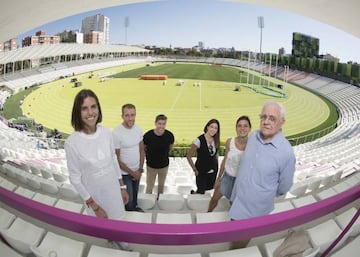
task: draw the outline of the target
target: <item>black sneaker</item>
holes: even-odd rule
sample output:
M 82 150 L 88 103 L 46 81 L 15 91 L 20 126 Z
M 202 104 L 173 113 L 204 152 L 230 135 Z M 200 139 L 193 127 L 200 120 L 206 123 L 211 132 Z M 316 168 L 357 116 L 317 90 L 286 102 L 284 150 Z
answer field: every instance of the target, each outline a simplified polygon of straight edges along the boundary
M 192 191 L 191 189 L 190 194 L 196 194 L 196 193 L 193 189 Z
M 136 208 L 135 206 L 135 211 L 140 212 L 145 212 L 143 209 L 137 206 Z

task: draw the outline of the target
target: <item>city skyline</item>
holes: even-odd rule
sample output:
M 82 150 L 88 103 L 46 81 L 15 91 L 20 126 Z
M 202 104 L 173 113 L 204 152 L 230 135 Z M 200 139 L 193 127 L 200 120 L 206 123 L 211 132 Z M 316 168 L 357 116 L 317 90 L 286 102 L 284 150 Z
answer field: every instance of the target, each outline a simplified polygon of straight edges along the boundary
M 330 54 L 340 59 L 340 63 L 351 61 L 360 63 L 360 39 L 350 34 L 312 19 L 295 14 L 270 8 L 246 4 L 214 0 L 172 0 L 168 1 L 161 1 L 131 4 L 97 10 L 67 17 L 57 21 L 37 27 L 32 30 L 18 36 L 18 40 L 30 35 L 41 29 L 46 31 L 46 34 L 55 34 L 67 30 L 80 29 L 82 18 L 100 13 L 110 18 L 110 44 L 123 44 L 127 41 L 128 45 L 153 45 L 165 47 L 170 46 L 188 48 L 195 46 L 201 41 L 205 43 L 205 48 L 234 48 L 239 51 L 252 51 L 259 52 L 260 32 L 257 20 L 259 16 L 264 17 L 264 27 L 262 31 L 262 53 L 277 53 L 282 46 L 287 54 L 291 54 L 292 46 L 292 33 L 297 32 L 315 37 L 320 39 L 320 49 L 319 54 Z

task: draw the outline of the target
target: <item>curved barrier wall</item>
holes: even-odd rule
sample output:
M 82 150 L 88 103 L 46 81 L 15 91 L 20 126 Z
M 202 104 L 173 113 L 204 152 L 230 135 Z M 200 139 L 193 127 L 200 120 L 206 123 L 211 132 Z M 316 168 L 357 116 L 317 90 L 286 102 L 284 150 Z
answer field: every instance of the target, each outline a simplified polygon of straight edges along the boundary
M 24 197 L 0 187 L 0 201 L 13 208 L 19 211 L 43 222 L 68 230 L 90 236 L 117 241 L 125 241 L 133 243 L 160 245 L 191 245 L 213 243 L 228 242 L 256 237 L 269 234 L 300 225 L 318 218 L 330 213 L 355 201 L 360 198 L 360 184 L 342 193 L 315 203 L 288 211 L 260 217 L 244 220 L 225 222 L 201 224 L 150 224 L 101 219 L 71 212 L 60 209 L 43 204 Z

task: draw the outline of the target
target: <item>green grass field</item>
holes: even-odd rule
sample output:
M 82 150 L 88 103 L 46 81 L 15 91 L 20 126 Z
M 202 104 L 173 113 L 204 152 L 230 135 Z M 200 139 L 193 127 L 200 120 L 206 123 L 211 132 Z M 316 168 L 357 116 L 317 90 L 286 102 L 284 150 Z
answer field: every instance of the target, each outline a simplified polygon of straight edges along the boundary
M 248 77 L 246 72 L 239 74 L 240 68 L 195 64 L 167 64 L 161 63 L 146 67 L 144 63 L 134 65 L 117 67 L 105 70 L 93 71 L 93 78 L 88 78 L 90 73 L 75 75 L 83 86 L 75 88 L 68 78 L 59 80 L 43 85 L 26 96 L 22 108 L 22 113 L 49 128 L 56 128 L 65 133 L 70 134 L 73 130 L 70 124 L 71 109 L 73 104 L 73 100 L 78 91 L 85 88 L 93 89 L 99 97 L 103 113 L 103 125 L 112 128 L 121 122 L 121 106 L 126 103 L 134 103 L 137 108 L 137 114 L 136 123 L 142 127 L 144 132 L 154 127 L 154 119 L 156 115 L 162 113 L 168 116 L 168 123 L 167 128 L 174 133 L 177 144 L 188 144 L 201 133 L 206 122 L 212 118 L 217 118 L 221 125 L 221 140 L 224 141 L 235 134 L 235 121 L 241 115 L 249 115 L 255 130 L 259 125 L 259 113 L 264 102 L 271 100 L 280 101 L 285 105 L 287 111 L 286 122 L 283 128 L 284 133 L 288 136 L 298 134 L 312 129 L 327 121 L 330 114 L 330 110 L 327 104 L 317 95 L 290 84 L 286 84 L 283 92 L 287 94 L 288 98 L 281 98 L 255 93 L 251 88 L 255 88 L 261 91 L 268 91 L 258 85 L 249 85 L 250 88 L 246 87 L 247 78 L 257 84 L 268 84 L 267 77 L 254 77 L 256 72 L 251 72 Z M 148 81 L 137 79 L 142 74 L 163 74 L 169 76 L 167 84 L 163 86 L 163 81 Z M 115 75 L 100 83 L 100 77 Z M 277 84 L 282 82 L 270 77 L 272 83 Z M 180 78 L 185 83 L 181 86 L 176 85 Z M 234 91 L 236 86 L 240 86 L 240 91 Z M 242 80 L 239 84 L 240 76 Z

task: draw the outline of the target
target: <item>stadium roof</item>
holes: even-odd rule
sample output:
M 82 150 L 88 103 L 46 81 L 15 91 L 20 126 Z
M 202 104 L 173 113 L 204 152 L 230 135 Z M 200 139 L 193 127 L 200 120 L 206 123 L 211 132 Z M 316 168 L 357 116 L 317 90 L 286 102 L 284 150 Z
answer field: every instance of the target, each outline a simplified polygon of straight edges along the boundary
M 150 51 L 143 48 L 134 46 L 120 45 L 112 45 L 90 44 L 73 44 L 63 44 L 41 45 L 30 46 L 30 47 L 19 48 L 15 50 L 0 53 L 0 64 L 4 64 L 9 62 L 13 62 L 30 59 L 39 59 L 43 57 L 57 56 L 61 55 L 82 54 L 91 54 L 114 53 L 144 53 Z
M 20 0 L 13 0 L 9 1 L 2 1 L 0 5 L 0 42 L 2 42 L 47 23 L 69 16 L 97 9 L 140 2 L 150 2 L 155 0 L 108 0 L 104 1 L 94 0 L 74 0 L 70 1 L 66 0 L 30 0 L 26 1 Z M 227 0 L 234 2 L 239 2 L 271 7 L 288 11 L 312 18 L 324 23 L 331 25 L 356 36 L 360 37 L 360 0 L 305 0 L 299 1 L 279 0 L 275 1 L 263 0 Z

